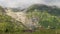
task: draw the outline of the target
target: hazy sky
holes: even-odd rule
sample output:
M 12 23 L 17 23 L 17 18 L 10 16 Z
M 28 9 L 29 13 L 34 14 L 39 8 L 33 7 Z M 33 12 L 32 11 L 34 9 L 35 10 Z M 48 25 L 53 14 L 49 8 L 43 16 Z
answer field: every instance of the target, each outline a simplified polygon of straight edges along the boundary
M 0 0 L 0 5 L 4 6 L 5 7 L 20 7 L 18 6 L 22 7 L 26 7 L 32 4 L 38 3 L 42 4 L 53 5 L 60 6 L 60 0 Z

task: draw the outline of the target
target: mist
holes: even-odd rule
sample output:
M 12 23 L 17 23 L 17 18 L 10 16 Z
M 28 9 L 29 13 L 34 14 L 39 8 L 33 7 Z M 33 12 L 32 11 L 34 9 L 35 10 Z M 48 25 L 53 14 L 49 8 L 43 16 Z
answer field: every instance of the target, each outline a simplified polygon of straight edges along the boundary
M 53 6 L 54 5 L 60 7 L 60 3 L 59 5 L 60 1 L 60 0 L 0 0 L 0 5 L 4 7 L 10 7 L 14 8 L 18 7 L 25 8 L 33 4 L 41 4 L 52 5 Z

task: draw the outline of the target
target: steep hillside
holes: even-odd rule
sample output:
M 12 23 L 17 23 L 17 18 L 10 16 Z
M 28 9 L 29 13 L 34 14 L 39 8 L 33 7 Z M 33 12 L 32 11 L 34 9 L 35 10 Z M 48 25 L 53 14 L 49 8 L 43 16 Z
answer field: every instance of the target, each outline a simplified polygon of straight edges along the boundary
M 18 11 L 16 12 L 12 11 L 13 9 L 12 10 L 8 9 L 9 10 L 5 10 L 7 15 L 11 16 L 11 17 L 20 22 L 22 22 L 23 25 L 26 25 L 24 26 L 30 28 L 33 24 L 32 25 L 32 20 L 31 20 L 26 17 L 27 13 L 26 15 L 25 11 Z
M 21 25 L 23 25 L 22 22 L 20 22 L 16 20 L 10 16 L 6 14 L 5 10 L 1 7 L 0 8 L 0 31 L 7 32 L 8 32 L 12 31 L 10 32 L 14 31 L 12 32 L 20 30 L 22 28 Z
M 59 15 L 60 11 L 60 8 L 56 7 L 55 7 L 44 5 L 35 4 L 35 5 L 30 6 L 25 13 L 23 10 L 23 12 L 21 11 L 22 12 L 18 11 L 15 12 L 13 11 L 17 9 L 9 9 L 7 10 L 1 7 L 0 8 L 0 33 L 3 34 L 60 34 L 60 13 Z M 28 29 L 29 27 L 30 29 L 30 30 Z M 27 27 L 28 27 L 28 28 L 27 29 Z M 36 29 L 36 27 L 37 27 L 37 28 Z M 25 28 L 26 28 L 26 29 L 25 30 Z M 31 29 L 31 28 L 32 28 L 33 29 Z
M 30 6 L 27 11 L 26 13 L 28 14 L 27 17 L 30 18 L 31 18 L 31 20 L 38 22 L 41 26 L 47 28 L 45 27 L 52 28 L 56 28 L 56 26 L 59 30 L 60 28 L 60 16 L 59 18 L 60 14 L 60 8 L 52 6 L 43 5 L 37 4 Z M 34 18 L 36 19 L 33 19 Z

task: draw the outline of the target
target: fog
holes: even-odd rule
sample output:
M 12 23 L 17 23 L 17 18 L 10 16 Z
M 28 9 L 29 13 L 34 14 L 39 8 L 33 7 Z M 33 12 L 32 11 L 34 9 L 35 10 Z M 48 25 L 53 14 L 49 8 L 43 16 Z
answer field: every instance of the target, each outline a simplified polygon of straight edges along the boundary
M 19 7 L 25 8 L 33 4 L 39 4 L 37 3 L 41 4 L 52 5 L 52 6 L 55 5 L 60 7 L 60 3 L 59 5 L 60 1 L 60 0 L 0 0 L 0 5 L 4 7 L 10 7 L 14 8 Z

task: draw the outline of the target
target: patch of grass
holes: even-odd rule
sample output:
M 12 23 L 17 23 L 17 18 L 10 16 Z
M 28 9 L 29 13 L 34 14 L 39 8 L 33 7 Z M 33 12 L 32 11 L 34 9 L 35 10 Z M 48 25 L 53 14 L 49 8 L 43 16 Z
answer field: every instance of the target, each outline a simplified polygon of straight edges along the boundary
M 23 31 L 15 32 L 11 32 L 3 33 L 5 32 L 1 33 L 0 31 L 1 34 L 56 34 L 56 30 L 57 32 L 57 34 L 60 34 L 60 29 L 55 30 L 49 29 L 46 29 L 42 30 L 38 30 L 34 32 L 21 32 Z

